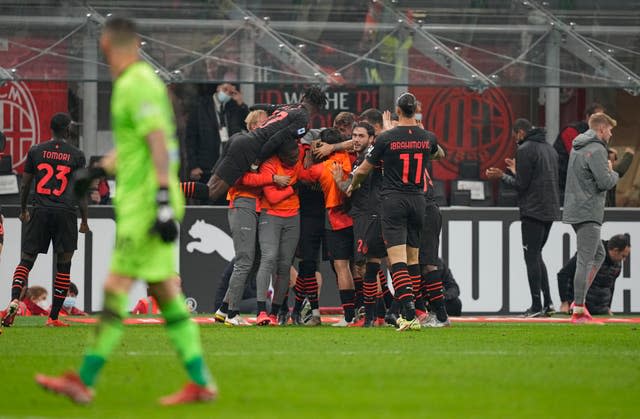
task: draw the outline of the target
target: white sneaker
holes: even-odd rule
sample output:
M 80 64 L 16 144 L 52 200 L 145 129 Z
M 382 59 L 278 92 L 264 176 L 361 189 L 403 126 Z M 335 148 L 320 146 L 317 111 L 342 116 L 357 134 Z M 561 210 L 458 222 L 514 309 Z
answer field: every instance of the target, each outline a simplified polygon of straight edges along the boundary
M 429 312 L 425 319 L 419 319 L 420 321 L 421 327 L 428 327 L 428 324 L 432 322 L 435 318 L 437 320 L 435 313 L 436 312 Z
M 237 315 L 232 318 L 228 318 L 228 316 L 223 323 L 227 326 L 250 326 L 251 324 L 244 319 L 239 315 Z
M 350 323 L 351 322 L 347 322 L 343 316 L 339 322 L 335 323 L 332 324 L 333 327 L 347 327 Z
M 444 321 L 439 321 L 435 315 L 433 317 L 429 319 L 424 327 L 434 328 L 438 328 L 449 327 L 451 326 L 449 318 L 448 318 Z

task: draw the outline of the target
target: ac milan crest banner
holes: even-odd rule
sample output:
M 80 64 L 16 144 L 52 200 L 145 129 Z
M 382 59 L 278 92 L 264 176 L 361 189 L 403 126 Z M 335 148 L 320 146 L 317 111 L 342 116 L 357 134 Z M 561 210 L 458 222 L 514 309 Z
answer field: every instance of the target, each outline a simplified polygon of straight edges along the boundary
M 68 112 L 68 95 L 67 82 L 26 82 L 6 81 L 0 87 L 0 128 L 7 138 L 7 144 L 4 151 L 4 155 L 12 155 L 13 170 L 21 172 L 29 149 L 32 145 L 51 139 L 49 124 L 53 115 L 58 112 Z

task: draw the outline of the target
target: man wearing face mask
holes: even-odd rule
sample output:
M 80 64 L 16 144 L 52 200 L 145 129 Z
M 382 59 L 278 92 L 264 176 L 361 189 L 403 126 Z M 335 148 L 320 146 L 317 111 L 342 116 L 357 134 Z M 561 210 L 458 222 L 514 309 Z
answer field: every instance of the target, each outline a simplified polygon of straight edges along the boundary
M 77 300 L 78 290 L 77 286 L 71 281 L 69 288 L 67 296 L 63 302 L 62 308 L 60 311 L 60 315 L 85 316 L 87 315 L 87 313 L 77 308 L 76 305 Z
M 518 205 L 520 210 L 522 241 L 532 304 L 524 313 L 524 317 L 537 317 L 554 314 L 550 293 L 547 269 L 542 257 L 542 250 L 548 238 L 552 223 L 560 217 L 558 170 L 558 154 L 551 145 L 547 143 L 545 131 L 539 128 L 534 128 L 528 120 L 520 118 L 513 123 L 513 135 L 518 144 L 515 161 L 511 159 L 506 159 L 507 166 L 513 175 L 505 174 L 500 168 L 490 167 L 486 172 L 488 179 L 499 179 L 504 183 L 512 186 L 518 191 Z M 541 290 L 544 297 L 544 306 L 540 296 Z
M 215 92 L 209 91 L 205 88 L 196 106 L 190 114 L 186 130 L 187 159 L 190 179 L 205 183 L 210 179 L 212 169 L 218 160 L 230 137 L 236 133 L 246 130 L 245 119 L 249 112 L 247 105 L 243 101 L 242 95 L 231 83 L 222 83 L 217 86 Z

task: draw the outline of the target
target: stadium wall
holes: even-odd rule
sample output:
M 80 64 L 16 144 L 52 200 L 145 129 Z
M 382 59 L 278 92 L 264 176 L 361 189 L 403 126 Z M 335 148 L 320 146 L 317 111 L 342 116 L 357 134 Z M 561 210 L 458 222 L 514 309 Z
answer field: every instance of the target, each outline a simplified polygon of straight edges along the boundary
M 441 256 L 447 261 L 460 287 L 464 314 L 513 314 L 523 312 L 530 304 L 525 263 L 522 255 L 520 225 L 517 208 L 443 208 L 443 228 L 441 238 Z M 199 206 L 187 209 L 180 236 L 180 250 L 177 257 L 185 293 L 196 312 L 214 312 L 213 302 L 222 271 L 234 254 L 228 226 L 226 208 Z M 115 233 L 115 225 L 112 207 L 91 207 L 89 223 L 93 233 L 79 236 L 78 249 L 73 258 L 71 277 L 81 290 L 77 302 L 88 311 L 99 311 L 102 306 L 102 285 L 107 275 Z M 612 305 L 613 311 L 627 314 L 640 313 L 640 258 L 635 257 L 634 250 L 640 248 L 640 209 L 607 209 L 602 234 L 603 239 L 619 233 L 630 233 L 632 251 L 618 279 Z M 569 226 L 556 222 L 552 228 L 548 242 L 543 253 L 547 265 L 554 304 L 559 305 L 556 274 L 563 264 L 574 254 L 576 244 L 575 235 Z M 20 256 L 20 240 L 21 224 L 17 217 L 19 210 L 18 206 L 5 206 L 3 210 L 5 221 L 5 244 L 0 263 L 0 274 L 4 282 L 0 289 L 0 301 L 8 301 L 12 274 Z M 50 290 L 55 273 L 55 264 L 51 250 L 46 254 L 39 257 L 30 275 L 30 285 L 42 285 Z M 339 306 L 334 276 L 325 262 L 321 268 L 325 279 L 321 296 L 321 306 Z M 139 282 L 131 294 L 131 306 L 146 293 L 145 285 Z

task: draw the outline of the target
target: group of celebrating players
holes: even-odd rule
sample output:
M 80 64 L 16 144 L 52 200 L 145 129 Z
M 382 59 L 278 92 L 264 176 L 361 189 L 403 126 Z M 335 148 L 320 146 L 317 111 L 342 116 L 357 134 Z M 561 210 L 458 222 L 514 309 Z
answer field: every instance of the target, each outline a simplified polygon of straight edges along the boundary
M 429 187 L 428 160 L 443 155 L 433 134 L 421 128 L 414 118 L 418 103 L 414 95 L 404 92 L 396 101 L 397 125 L 385 124 L 380 111 L 370 110 L 361 115 L 361 121 L 339 131 L 330 128 L 321 131 L 320 142 L 305 140 L 310 116 L 326 105 L 326 96 L 317 86 L 307 89 L 300 104 L 265 107 L 271 115 L 252 132 L 234 135 L 208 184 L 184 184 L 179 186 L 176 131 L 173 112 L 166 87 L 148 64 L 140 60 L 138 36 L 135 21 L 112 15 L 104 24 L 99 43 L 114 79 L 111 109 L 115 149 L 88 169 L 81 151 L 65 142 L 72 119 L 61 113 L 52 119 L 53 139 L 30 148 L 21 191 L 21 219 L 24 223 L 21 259 L 13 275 L 11 303 L 0 314 L 3 325 L 11 324 L 37 254 L 46 252 L 51 241 L 57 257 L 53 307 L 47 326 L 67 326 L 56 317 L 69 289 L 71 256 L 76 247 L 77 227 L 74 192 L 80 198 L 82 213 L 80 232 L 87 232 L 85 196 L 95 179 L 115 174 L 119 192 L 115 197 L 116 241 L 109 273 L 104 284 L 104 302 L 95 336 L 88 346 L 79 369 L 56 376 L 36 374 L 36 382 L 45 389 L 68 397 L 78 404 L 93 401 L 95 384 L 108 358 L 121 339 L 130 290 L 137 277 L 145 280 L 164 318 L 167 331 L 190 381 L 179 391 L 159 400 L 165 405 L 215 400 L 219 392 L 206 364 L 197 324 L 191 319 L 176 277 L 175 256 L 178 224 L 184 213 L 184 194 L 218 199 L 227 192 L 231 202 L 229 217 L 237 257 L 227 295 L 216 315 L 229 324 L 242 324 L 237 313 L 238 295 L 255 256 L 256 236 L 260 242 L 261 258 L 258 274 L 258 324 L 275 324 L 289 286 L 289 272 L 299 240 L 301 261 L 295 286 L 296 300 L 292 318 L 298 324 L 303 297 L 309 300 L 313 312 L 308 324 L 320 324 L 316 272 L 321 239 L 337 276 L 346 324 L 353 324 L 356 311 L 356 284 L 362 275 L 363 326 L 376 324 L 376 302 L 383 303 L 398 331 L 448 326 L 441 276 L 436 264 L 440 218 Z M 390 298 L 380 274 L 380 263 L 386 256 L 395 295 Z M 266 313 L 266 287 L 275 267 L 274 296 L 270 315 Z M 26 208 L 32 181 L 36 185 L 33 211 Z M 355 281 L 350 268 L 351 258 L 357 268 Z
M 254 112 L 266 117 L 254 130 L 233 136 L 208 185 L 189 182 L 180 185 L 186 197 L 216 199 L 226 192 L 229 203 L 228 216 L 236 255 L 233 270 L 223 302 L 214 315 L 217 320 L 231 326 L 249 325 L 239 314 L 239 305 L 248 276 L 257 269 L 257 325 L 285 325 L 290 317 L 292 324 L 315 326 L 320 325 L 318 269 L 320 258 L 328 259 L 336 275 L 344 318 L 335 325 L 369 327 L 389 323 L 400 330 L 450 326 L 444 302 L 441 274 L 437 262 L 441 215 L 433 196 L 428 167 L 428 160 L 441 157 L 443 153 L 433 133 L 424 130 L 414 116 L 418 102 L 411 93 L 401 94 L 396 103 L 397 121 L 391 121 L 390 113 L 368 108 L 358 119 L 351 113 L 338 114 L 332 129 L 308 130 L 309 117 L 325 105 L 326 97 L 318 87 L 310 87 L 304 94 L 301 103 L 281 106 L 255 106 Z M 46 253 L 50 239 L 58 256 L 53 306 L 47 326 L 66 326 L 56 315 L 67 293 L 71 259 L 77 240 L 74 196 L 48 170 L 74 172 L 84 167 L 84 157 L 81 151 L 65 142 L 71 120 L 67 114 L 58 114 L 52 120 L 53 141 L 33 147 L 28 156 L 23 185 L 21 219 L 26 222 L 21 260 L 14 273 L 10 305 L 0 313 L 4 327 L 12 324 L 31 269 L 38 253 Z M 34 196 L 36 205 L 31 214 L 27 210 L 27 197 L 34 175 L 37 185 Z M 80 232 L 88 231 L 86 220 L 86 199 L 80 205 L 82 217 Z M 291 284 L 294 290 L 295 304 L 290 314 L 287 302 Z M 294 283 L 290 284 L 292 264 L 296 255 L 299 259 Z M 266 300 L 271 279 L 274 292 L 269 313 Z M 394 293 L 389 290 L 384 265 L 390 269 Z M 310 316 L 303 318 L 302 309 L 305 299 L 311 307 Z
M 437 262 L 441 216 L 433 195 L 427 162 L 443 155 L 434 134 L 425 130 L 415 118 L 418 102 L 412 93 L 403 93 L 396 101 L 397 122 L 391 121 L 390 114 L 371 109 L 363 112 L 358 121 L 349 113 L 338 114 L 333 128 L 308 131 L 309 116 L 325 106 L 326 97 L 318 87 L 305 90 L 301 103 L 281 106 L 254 106 L 259 111 L 267 109 L 271 115 L 253 131 L 232 136 L 226 153 L 215 167 L 207 188 L 202 184 L 187 183 L 182 185 L 186 196 L 215 199 L 226 193 L 230 203 L 228 215 L 236 256 L 233 272 L 222 304 L 215 313 L 216 319 L 230 326 L 248 325 L 239 315 L 239 306 L 245 283 L 254 263 L 257 267 L 257 325 L 286 325 L 290 272 L 295 255 L 300 259 L 294 284 L 295 304 L 290 315 L 293 324 L 321 325 L 318 303 L 318 283 L 316 275 L 322 245 L 324 258 L 328 259 L 336 275 L 344 318 L 336 325 L 369 327 L 389 323 L 401 331 L 423 327 L 445 327 L 450 325 L 444 303 L 443 284 Z M 385 258 L 391 274 L 393 295 L 389 291 L 381 265 Z M 311 306 L 311 316 L 303 322 L 301 307 L 305 298 Z M 266 306 L 267 291 L 271 277 L 274 290 L 270 312 Z M 260 254 L 255 255 L 258 242 Z

